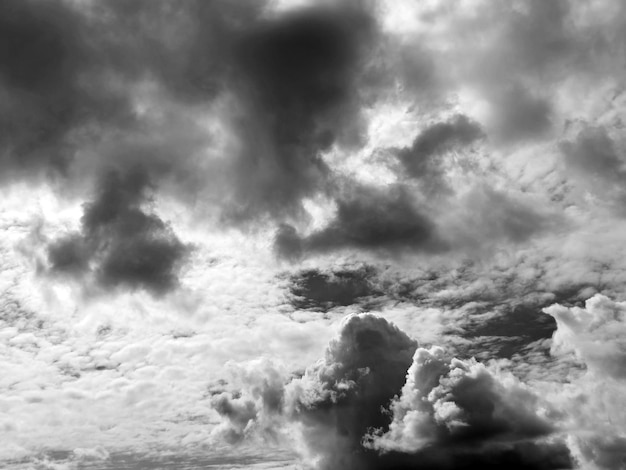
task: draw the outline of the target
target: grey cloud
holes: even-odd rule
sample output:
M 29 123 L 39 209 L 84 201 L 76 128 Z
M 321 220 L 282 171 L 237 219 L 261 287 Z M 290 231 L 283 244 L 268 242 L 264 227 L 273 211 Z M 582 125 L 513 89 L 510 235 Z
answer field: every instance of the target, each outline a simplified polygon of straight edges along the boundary
M 361 125 L 358 81 L 377 28 L 373 17 L 363 3 L 302 7 L 272 14 L 266 2 L 191 1 L 174 4 L 162 1 L 55 3 L 11 0 L 2 4 L 2 43 L 0 50 L 0 100 L 10 112 L 1 120 L 0 163 L 8 174 L 50 174 L 82 180 L 97 175 L 105 158 L 114 158 L 119 171 L 131 170 L 138 160 L 143 167 L 159 167 L 151 174 L 155 180 L 175 173 L 175 193 L 187 193 L 188 180 L 201 189 L 200 178 L 217 186 L 226 219 L 233 221 L 299 214 L 301 197 L 326 190 L 330 171 L 318 154 L 334 144 L 353 145 L 358 142 Z M 189 131 L 189 123 L 182 126 L 180 116 L 186 107 L 196 109 L 230 95 L 240 108 L 229 129 L 237 143 L 217 169 L 197 160 L 208 139 Z M 159 148 L 164 127 L 171 140 L 185 142 L 164 158 L 151 158 L 150 152 L 139 152 L 127 167 L 123 163 L 128 145 L 110 137 L 121 137 L 127 141 L 144 141 L 143 148 Z M 153 86 L 153 96 L 169 108 L 143 115 L 137 111 L 135 91 L 147 84 Z M 213 175 L 217 170 L 226 183 Z M 146 139 L 160 143 L 152 146 Z
M 309 7 L 256 23 L 238 45 L 243 94 L 250 103 L 239 129 L 244 140 L 244 148 L 236 161 L 236 176 L 237 206 L 232 208 L 233 217 L 247 217 L 266 212 L 276 215 L 297 213 L 301 197 L 325 190 L 331 171 L 318 155 L 335 143 L 348 144 L 358 138 L 360 114 L 357 87 L 360 72 L 363 68 L 366 49 L 375 32 L 375 22 L 365 9 L 346 5 Z
M 376 270 L 370 266 L 362 266 L 355 269 L 337 269 L 327 272 L 315 269 L 300 272 L 291 277 L 290 293 L 294 296 L 291 303 L 297 308 L 302 309 L 307 308 L 325 311 L 329 310 L 336 306 L 343 306 L 356 304 L 372 296 L 382 295 L 381 291 L 377 288 L 373 279 L 376 275 Z
M 504 192 L 485 186 L 476 189 L 469 193 L 465 202 L 473 220 L 468 220 L 465 230 L 469 235 L 474 227 L 480 231 L 479 237 L 494 240 L 503 239 L 515 242 L 522 242 L 528 240 L 534 235 L 550 228 L 558 218 L 557 215 L 541 212 L 519 197 L 515 199 Z M 480 226 L 476 227 L 477 222 Z
M 97 282 L 104 287 L 125 286 L 131 288 L 145 288 L 157 294 L 161 294 L 176 287 L 178 283 L 177 273 L 190 248 L 179 240 L 169 225 L 153 213 L 147 212 L 141 207 L 147 203 L 147 194 L 150 184 L 148 175 L 140 168 L 122 175 L 114 171 L 105 175 L 100 183 L 99 192 L 93 202 L 85 204 L 82 220 L 82 231 L 54 241 L 48 246 L 48 255 L 52 271 L 80 275 L 92 271 Z
M 337 214 L 327 227 L 311 234 L 302 241 L 308 250 L 321 252 L 345 248 L 376 250 L 391 252 L 404 249 L 409 250 L 427 249 L 436 244 L 435 227 L 432 221 L 425 215 L 421 213 L 411 195 L 405 188 L 399 186 L 382 189 L 359 187 L 351 194 L 337 201 Z
M 14 1 L 9 0 L 0 5 L 0 102 L 6 111 L 0 121 L 0 161 L 5 175 L 30 173 L 40 171 L 46 173 L 64 173 L 71 161 L 73 133 L 83 125 L 110 121 L 122 125 L 132 120 L 124 98 L 105 83 L 99 74 L 102 70 L 95 59 L 87 37 L 88 30 L 80 15 L 62 2 Z
M 446 121 L 433 124 L 425 128 L 415 139 L 410 147 L 399 149 L 395 152 L 397 156 L 402 163 L 406 172 L 409 176 L 420 180 L 426 194 L 434 195 L 448 189 L 444 178 L 445 170 L 442 165 L 441 154 L 459 147 L 466 146 L 479 139 L 484 135 L 479 124 L 473 121 L 464 115 L 455 115 Z
M 514 85 L 493 94 L 492 99 L 495 108 L 493 129 L 498 139 L 507 142 L 516 142 L 524 139 L 541 137 L 551 130 L 552 124 L 551 118 L 552 107 L 548 99 L 540 96 L 534 96 L 531 91 L 519 85 Z
M 626 170 L 624 162 L 617 154 L 614 142 L 603 128 L 587 128 L 580 132 L 574 142 L 565 142 L 561 145 L 561 149 L 565 156 L 566 164 L 575 170 L 581 172 L 583 177 L 600 178 L 601 180 L 618 182 L 626 176 Z
M 587 189 L 606 203 L 618 214 L 622 216 L 626 213 L 624 206 L 626 199 L 626 191 L 623 186 L 626 179 L 626 165 L 624 160 L 621 156 L 621 147 L 618 140 L 614 140 L 604 127 L 587 127 L 578 133 L 574 140 L 561 143 L 560 148 L 563 155 L 566 169 L 573 181 L 579 184 L 581 188 Z

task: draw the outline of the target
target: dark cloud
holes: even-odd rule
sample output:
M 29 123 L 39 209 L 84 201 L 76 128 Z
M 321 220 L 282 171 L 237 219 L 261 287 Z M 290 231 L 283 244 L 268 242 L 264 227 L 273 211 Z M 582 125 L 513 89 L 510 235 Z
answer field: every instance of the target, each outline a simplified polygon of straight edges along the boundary
M 103 286 L 124 286 L 132 288 L 144 288 L 156 293 L 164 293 L 178 285 L 177 273 L 190 249 L 178 239 L 170 226 L 153 213 L 145 211 L 143 207 L 148 201 L 148 194 L 151 184 L 147 174 L 142 168 L 122 175 L 114 171 L 108 173 L 102 178 L 96 200 L 84 205 L 81 232 L 53 241 L 47 249 L 52 271 L 81 275 L 93 271 L 96 281 Z
M 357 269 L 334 270 L 328 273 L 316 269 L 304 271 L 292 276 L 290 290 L 293 296 L 292 303 L 298 309 L 312 309 L 326 311 L 338 306 L 345 306 L 355 304 L 365 300 L 369 297 L 382 294 L 371 280 L 376 276 L 376 270 L 368 265 Z
M 105 82 L 91 48 L 92 42 L 88 40 L 88 28 L 79 14 L 62 2 L 17 1 L 9 0 L 0 4 L 0 103 L 5 111 L 0 119 L 0 162 L 4 175 L 42 171 L 46 173 L 63 173 L 73 158 L 73 142 L 80 138 L 77 131 L 87 125 L 108 122 L 122 123 L 132 121 L 123 97 Z
M 437 240 L 433 222 L 425 215 L 420 212 L 410 193 L 402 186 L 381 189 L 360 187 L 346 197 L 337 200 L 337 213 L 334 219 L 324 228 L 303 239 L 303 243 L 306 250 L 322 252 L 347 248 L 389 252 L 400 250 L 418 250 L 436 247 Z
M 279 14 L 271 11 L 265 2 L 190 1 L 178 4 L 162 1 L 71 3 L 8 0 L 0 8 L 0 101 L 8 111 L 1 120 L 0 162 L 8 172 L 37 173 L 95 177 L 102 164 L 83 162 L 87 157 L 96 160 L 113 157 L 120 171 L 131 170 L 138 160 L 144 167 L 158 167 L 152 178 L 176 173 L 178 192 L 185 192 L 188 180 L 200 188 L 198 172 L 210 179 L 215 168 L 208 169 L 195 158 L 206 142 L 189 131 L 189 123 L 181 123 L 180 112 L 230 96 L 239 108 L 229 130 L 237 144 L 218 171 L 229 181 L 219 187 L 229 193 L 223 199 L 226 215 L 233 220 L 298 213 L 301 197 L 325 190 L 330 171 L 318 155 L 335 143 L 350 145 L 359 140 L 360 122 L 358 82 L 368 48 L 376 29 L 374 20 L 362 3 L 294 8 Z M 153 148 L 145 138 L 157 144 L 164 128 L 171 140 L 186 142 L 167 158 L 151 158 L 150 152 L 139 152 L 126 167 L 123 162 L 130 141 L 145 141 L 141 146 Z M 154 112 L 141 113 L 138 97 L 145 95 Z M 94 148 L 107 150 L 94 155 Z
M 560 147 L 566 158 L 566 164 L 585 178 L 600 180 L 604 184 L 608 182 L 621 182 L 626 175 L 624 160 L 618 156 L 614 143 L 604 128 L 587 128 L 580 132 L 574 142 L 564 142 Z
M 325 190 L 330 171 L 319 155 L 335 143 L 349 144 L 358 138 L 360 116 L 357 80 L 364 66 L 364 57 L 375 30 L 373 19 L 366 10 L 346 4 L 341 6 L 309 7 L 260 21 L 254 25 L 238 45 L 243 91 L 249 103 L 239 129 L 245 146 L 236 163 L 237 206 L 233 208 L 233 215 L 246 217 L 266 212 L 276 215 L 297 211 L 301 197 Z
M 338 338 L 330 343 L 323 362 L 307 370 L 303 378 L 292 383 L 296 388 L 296 395 L 292 404 L 294 417 L 304 425 L 304 438 L 311 451 L 319 460 L 318 467 L 326 469 L 345 468 L 371 468 L 370 463 L 375 455 L 361 446 L 361 440 L 370 426 L 386 428 L 391 418 L 382 411 L 401 388 L 417 343 L 393 325 L 381 318 L 368 314 L 350 316 L 344 322 Z
M 420 179 L 426 184 L 427 193 L 435 193 L 440 191 L 444 185 L 442 181 L 444 171 L 438 158 L 441 153 L 469 144 L 481 138 L 483 134 L 480 125 L 463 115 L 455 115 L 447 121 L 433 124 L 425 128 L 415 139 L 411 146 L 397 151 L 397 155 L 409 176 Z

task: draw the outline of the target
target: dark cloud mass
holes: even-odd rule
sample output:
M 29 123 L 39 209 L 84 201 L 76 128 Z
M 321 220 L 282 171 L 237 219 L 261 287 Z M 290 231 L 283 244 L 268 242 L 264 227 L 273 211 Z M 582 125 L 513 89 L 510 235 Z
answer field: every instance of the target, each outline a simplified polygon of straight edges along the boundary
M 51 243 L 48 249 L 49 260 L 53 271 L 64 272 L 81 276 L 92 270 L 96 280 L 102 286 L 126 286 L 132 288 L 145 288 L 156 293 L 164 293 L 178 285 L 177 273 L 190 248 L 179 240 L 169 225 L 153 213 L 147 212 L 141 207 L 148 202 L 147 195 L 151 185 L 147 175 L 141 168 L 123 175 L 113 171 L 106 174 L 101 181 L 96 199 L 84 205 L 81 232 L 69 235 Z
M 303 239 L 303 244 L 308 250 L 321 252 L 346 248 L 364 249 L 389 253 L 398 250 L 418 250 L 437 245 L 434 225 L 428 217 L 420 212 L 412 195 L 401 186 L 396 187 L 382 189 L 363 187 L 356 188 L 354 192 L 337 201 L 337 212 L 335 218 L 324 228 Z
M 370 297 L 383 294 L 376 287 L 372 281 L 376 274 L 375 269 L 369 266 L 364 266 L 357 269 L 334 270 L 328 273 L 318 270 L 309 270 L 301 272 L 291 278 L 290 290 L 294 297 L 292 303 L 296 308 L 326 311 L 336 306 L 344 306 L 356 304 Z
M 300 198 L 325 190 L 330 170 L 318 155 L 335 143 L 348 144 L 358 138 L 360 114 L 357 89 L 359 74 L 364 65 L 366 48 L 374 32 L 373 20 L 364 9 L 339 4 L 338 6 L 310 7 L 256 23 L 240 42 L 239 56 L 244 94 L 249 101 L 248 116 L 242 119 L 241 131 L 246 138 L 245 148 L 239 157 L 237 172 L 240 207 L 233 210 L 247 216 L 267 211 L 275 215 L 298 208 Z
M 396 152 L 410 177 L 422 179 L 429 185 L 430 192 L 436 191 L 442 184 L 440 180 L 442 176 L 443 171 L 437 157 L 442 153 L 450 150 L 457 146 L 467 145 L 482 137 L 483 135 L 480 125 L 463 115 L 457 115 L 446 121 L 433 124 L 424 129 L 415 139 L 411 147 L 401 149 Z

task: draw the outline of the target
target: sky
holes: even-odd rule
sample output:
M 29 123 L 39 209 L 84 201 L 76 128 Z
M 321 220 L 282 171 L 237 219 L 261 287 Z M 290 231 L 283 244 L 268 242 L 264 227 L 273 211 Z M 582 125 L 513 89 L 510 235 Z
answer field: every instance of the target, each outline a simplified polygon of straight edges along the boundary
M 0 466 L 11 470 L 216 469 L 360 470 L 547 469 L 620 470 L 626 469 L 626 244 L 626 123 L 626 4 L 609 0 L 453 0 L 1 0 L 0 9 L 0 369 Z

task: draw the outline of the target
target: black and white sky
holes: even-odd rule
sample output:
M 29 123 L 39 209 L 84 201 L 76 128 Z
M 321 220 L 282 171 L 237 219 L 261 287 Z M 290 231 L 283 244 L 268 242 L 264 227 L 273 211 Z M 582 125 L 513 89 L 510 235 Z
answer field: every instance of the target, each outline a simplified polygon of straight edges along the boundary
M 626 3 L 609 0 L 0 0 L 0 467 L 15 470 L 229 469 L 370 470 L 539 469 L 625 470 L 626 461 Z

